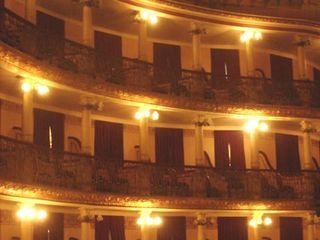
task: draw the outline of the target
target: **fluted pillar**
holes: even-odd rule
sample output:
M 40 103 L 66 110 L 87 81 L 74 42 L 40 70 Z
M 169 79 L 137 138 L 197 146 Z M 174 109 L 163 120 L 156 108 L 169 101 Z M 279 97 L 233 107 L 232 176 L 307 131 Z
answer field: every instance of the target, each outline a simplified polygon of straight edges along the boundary
M 311 169 L 313 168 L 312 157 L 311 135 L 311 134 L 317 130 L 313 127 L 311 122 L 307 121 L 303 121 L 299 124 L 301 125 L 301 129 L 303 132 L 303 169 Z
M 195 155 L 196 165 L 199 166 L 203 166 L 205 165 L 204 156 L 203 139 L 203 126 L 202 122 L 196 122 L 195 125 Z
M 33 112 L 33 91 L 28 91 L 30 92 L 24 92 L 23 94 L 22 113 L 22 124 L 23 140 L 29 142 L 33 142 L 34 119 Z
M 93 47 L 94 45 L 94 41 L 92 19 L 92 8 L 90 4 L 88 3 L 83 5 L 83 43 L 88 46 Z
M 32 221 L 30 220 L 21 220 L 20 226 L 21 228 L 21 240 L 33 240 L 33 235 L 34 225 Z
M 253 41 L 249 40 L 245 42 L 246 52 L 247 68 L 247 76 L 254 76 L 254 72 L 255 72 L 253 61 L 252 42 Z
M 91 240 L 93 239 L 92 235 L 91 225 L 94 221 L 94 215 L 92 215 L 88 209 L 82 208 L 80 210 L 80 214 L 79 219 L 81 223 L 81 236 L 80 240 Z
M 36 0 L 25 0 L 25 18 L 30 22 L 35 24 L 36 22 Z
M 306 218 L 307 227 L 306 232 L 307 230 L 307 240 L 316 240 L 315 229 L 315 221 L 314 217 L 315 218 L 314 214 L 310 213 Z
M 306 55 L 305 51 L 307 46 L 310 44 L 309 40 L 308 40 L 301 38 L 300 38 L 297 44 L 297 57 L 298 69 L 299 79 L 307 79 L 307 68 Z
M 207 223 L 207 220 L 204 214 L 198 214 L 197 219 L 197 240 L 202 240 L 206 239 L 204 237 L 204 229 Z
M 203 34 L 205 33 L 205 29 L 201 29 L 196 23 L 192 23 L 191 25 L 192 41 L 192 50 L 193 68 L 195 70 L 199 70 L 202 68 L 201 63 L 201 57 L 200 53 L 201 49 L 200 50 L 201 44 L 201 34 Z
M 149 118 L 145 117 L 142 117 L 139 121 L 140 140 L 140 160 L 144 161 L 148 161 L 150 160 L 149 147 Z
M 138 56 L 139 60 L 146 61 L 148 60 L 147 51 L 147 25 L 146 21 L 142 20 L 139 20 L 139 28 L 138 45 Z

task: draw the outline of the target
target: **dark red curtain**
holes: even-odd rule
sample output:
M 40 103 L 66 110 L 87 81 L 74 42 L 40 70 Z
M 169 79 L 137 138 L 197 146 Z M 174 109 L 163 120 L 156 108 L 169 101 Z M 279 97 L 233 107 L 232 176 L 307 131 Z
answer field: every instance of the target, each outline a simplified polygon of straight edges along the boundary
M 120 216 L 103 216 L 103 220 L 101 221 L 97 221 L 96 219 L 95 226 L 95 240 L 125 240 L 125 221 L 124 217 Z M 111 239 L 109 239 L 109 234 L 111 237 Z
M 279 83 L 279 82 L 283 82 L 292 83 L 293 76 L 292 69 L 292 60 L 289 58 L 284 57 L 276 55 L 271 54 L 270 56 L 271 70 L 271 76 L 273 81 Z
M 302 218 L 296 217 L 280 217 L 280 240 L 303 240 L 303 223 Z
M 157 235 L 157 240 L 186 240 L 186 218 L 177 216 L 178 217 L 163 217 L 163 224 L 158 228 Z
M 297 136 L 282 134 L 276 134 L 275 136 L 276 144 L 277 170 L 285 172 L 299 172 L 301 169 L 300 164 L 299 151 L 298 142 L 298 138 Z
M 181 129 L 155 128 L 155 133 L 156 155 L 156 161 L 159 165 L 167 167 L 183 168 L 184 164 L 184 160 L 183 137 L 183 130 Z
M 123 125 L 118 123 L 114 123 L 101 121 L 95 121 L 95 124 L 94 151 L 98 161 L 112 161 L 122 163 L 123 159 Z
M 41 146 L 49 147 L 49 129 L 51 126 L 52 138 L 52 149 L 60 151 L 64 151 L 64 120 L 65 118 L 63 114 L 38 109 L 34 109 L 34 143 Z
M 64 53 L 64 41 L 63 43 L 65 29 L 65 25 L 64 21 L 60 19 L 44 13 L 37 10 L 36 20 L 37 26 L 42 34 L 39 34 L 38 39 L 37 48 L 38 46 L 38 56 L 41 58 L 53 58 L 57 59 L 58 58 L 63 59 Z
M 64 239 L 64 215 L 61 213 L 50 213 L 45 221 L 43 222 L 36 223 L 34 226 L 34 240 L 42 240 L 46 239 L 55 240 L 59 240 Z
M 216 168 L 225 169 L 245 169 L 245 158 L 244 154 L 243 133 L 240 131 L 214 131 L 214 140 Z M 231 157 L 229 160 L 229 154 L 228 145 L 230 145 L 230 153 Z
M 111 81 L 117 83 L 121 83 L 123 79 L 122 76 L 122 40 L 120 36 L 118 36 L 102 32 L 95 31 L 94 41 L 95 47 L 97 53 L 95 57 L 96 65 L 97 69 L 96 70 L 104 74 L 108 81 Z
M 314 88 L 312 94 L 312 106 L 319 107 L 320 105 L 320 70 L 315 68 L 314 67 L 313 73 L 314 71 Z
M 218 240 L 247 240 L 248 238 L 248 229 L 247 218 L 245 217 L 219 217 L 217 218 L 218 230 Z
M 213 81 L 213 84 L 223 84 L 223 82 L 228 81 L 238 81 L 240 78 L 240 67 L 239 52 L 238 50 L 228 49 L 211 49 L 211 65 Z
M 154 53 L 153 57 L 154 69 L 154 76 L 155 80 L 159 83 L 170 83 L 174 86 L 177 85 L 177 81 L 180 79 L 181 73 L 181 59 L 180 46 L 165 44 L 158 43 L 154 43 L 153 48 Z

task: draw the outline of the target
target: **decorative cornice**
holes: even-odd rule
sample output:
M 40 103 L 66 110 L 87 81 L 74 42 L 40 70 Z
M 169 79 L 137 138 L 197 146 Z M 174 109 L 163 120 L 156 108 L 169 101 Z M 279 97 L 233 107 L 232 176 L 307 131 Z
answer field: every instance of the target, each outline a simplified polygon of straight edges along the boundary
M 16 199 L 16 201 L 21 201 L 21 198 L 31 198 L 36 203 L 39 201 L 49 201 L 56 204 L 81 205 L 106 207 L 115 208 L 129 208 L 133 210 L 137 210 L 145 208 L 180 209 L 182 210 L 199 209 L 234 210 L 256 210 L 261 208 L 265 211 L 270 210 L 297 211 L 302 210 L 314 210 L 313 201 L 303 200 L 273 201 L 236 200 L 214 199 L 196 198 L 174 197 L 154 197 L 132 196 L 128 196 L 97 193 L 98 192 L 85 192 L 40 186 L 34 186 L 25 184 L 21 184 L 0 180 L 0 199 Z M 85 214 L 81 214 L 84 216 L 89 216 Z
M 33 76 L 57 83 L 79 91 L 93 95 L 98 95 L 102 98 L 107 97 L 117 99 L 118 101 L 143 103 L 153 105 L 157 105 L 175 108 L 230 114 L 249 115 L 260 115 L 274 117 L 318 118 L 320 118 L 320 110 L 305 107 L 287 106 L 272 106 L 257 104 L 227 104 L 209 101 L 194 99 L 189 99 L 185 97 L 173 96 L 169 96 L 156 93 L 138 90 L 134 87 L 122 86 L 106 82 L 102 79 L 88 79 L 89 76 L 66 71 L 40 61 L 26 55 L 0 42 L 0 66 L 21 75 L 25 74 Z

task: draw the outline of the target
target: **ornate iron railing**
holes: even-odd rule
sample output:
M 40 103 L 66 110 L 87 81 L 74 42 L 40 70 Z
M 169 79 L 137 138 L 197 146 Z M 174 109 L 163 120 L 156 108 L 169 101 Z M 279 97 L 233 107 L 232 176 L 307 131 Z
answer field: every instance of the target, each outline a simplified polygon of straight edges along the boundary
M 180 169 L 160 166 L 156 164 L 130 161 L 105 161 L 86 155 L 56 151 L 27 143 L 0 136 L 0 178 L 22 183 L 37 184 L 74 189 L 95 191 L 114 194 L 152 196 L 199 197 L 203 198 L 255 200 L 290 199 L 312 199 L 320 197 L 320 174 L 316 171 L 304 171 L 293 173 L 283 173 L 267 170 L 232 170 L 190 166 L 186 166 Z
M 320 106 L 320 98 L 319 94 L 320 86 L 315 86 L 312 81 L 292 81 L 288 82 L 276 81 L 262 77 L 261 78 L 245 77 L 231 78 L 227 76 L 218 76 L 202 71 L 179 70 L 175 71 L 163 69 L 156 69 L 152 64 L 138 60 L 123 57 L 118 59 L 110 59 L 106 56 L 97 53 L 94 49 L 49 33 L 40 32 L 35 26 L 7 10 L 2 10 L 0 24 L 0 39 L 7 44 L 38 59 L 54 65 L 66 71 L 70 71 L 87 76 L 85 79 L 93 84 L 97 82 L 100 86 L 103 81 L 133 88 L 136 88 L 142 91 L 151 91 L 164 94 L 202 100 L 211 101 L 233 103 L 246 103 L 267 104 L 290 105 Z

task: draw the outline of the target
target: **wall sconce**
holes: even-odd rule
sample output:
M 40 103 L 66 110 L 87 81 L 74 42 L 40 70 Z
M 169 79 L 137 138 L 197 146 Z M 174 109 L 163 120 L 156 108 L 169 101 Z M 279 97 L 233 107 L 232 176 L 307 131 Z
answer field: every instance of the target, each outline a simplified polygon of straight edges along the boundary
M 49 91 L 49 87 L 43 84 L 37 83 L 33 83 L 35 82 L 24 80 L 21 85 L 21 90 L 25 93 L 32 92 L 30 91 L 35 90 L 38 94 L 42 96 L 42 95 L 46 95 Z
M 136 13 L 135 20 L 144 22 L 148 22 L 149 24 L 154 25 L 158 23 L 158 19 L 157 15 L 153 12 L 148 10 L 144 10 L 140 11 L 137 15 Z
M 263 132 L 267 132 L 269 129 L 269 127 L 267 123 L 259 121 L 260 120 L 254 119 L 250 119 L 252 120 L 248 120 L 244 125 L 244 131 L 249 132 L 247 133 L 252 133 L 256 131 L 257 130 Z
M 135 119 L 139 120 L 145 118 L 150 118 L 155 121 L 159 119 L 159 113 L 156 111 L 149 112 L 151 111 L 149 110 L 140 110 L 135 113 Z
M 273 222 L 271 218 L 270 217 L 266 217 L 262 218 L 262 215 L 254 215 L 252 219 L 251 218 L 249 222 L 249 226 L 250 226 L 254 228 L 257 228 L 259 226 L 270 226 L 272 223 Z
M 162 224 L 162 220 L 159 216 L 153 217 L 152 217 L 148 215 L 149 216 L 140 216 L 137 221 L 137 224 L 140 225 L 157 226 L 161 225 Z
M 261 40 L 262 38 L 262 33 L 260 31 L 254 30 L 248 30 L 244 32 L 243 32 L 241 36 L 240 37 L 240 41 L 243 42 L 247 42 L 251 40 L 252 39 L 257 40 Z
M 25 220 L 32 221 L 42 221 L 46 219 L 47 217 L 47 213 L 45 210 L 41 209 L 37 209 L 33 207 L 24 206 L 18 210 L 16 214 L 19 219 L 23 221 Z

